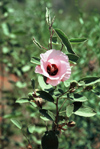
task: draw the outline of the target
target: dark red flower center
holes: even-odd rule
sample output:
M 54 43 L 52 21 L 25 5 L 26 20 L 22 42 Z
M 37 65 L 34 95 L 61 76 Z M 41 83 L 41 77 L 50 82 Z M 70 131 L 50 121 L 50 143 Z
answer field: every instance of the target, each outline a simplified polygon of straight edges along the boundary
M 57 74 L 58 70 L 57 66 L 54 64 L 48 64 L 47 69 L 47 71 L 49 75 L 54 76 Z

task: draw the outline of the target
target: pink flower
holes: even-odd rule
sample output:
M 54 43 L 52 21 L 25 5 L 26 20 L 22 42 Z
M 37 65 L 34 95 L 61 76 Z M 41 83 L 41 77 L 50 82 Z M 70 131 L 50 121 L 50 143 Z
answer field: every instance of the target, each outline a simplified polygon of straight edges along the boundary
M 71 74 L 71 70 L 70 65 L 68 60 L 68 56 L 67 56 L 62 52 L 58 50 L 52 49 L 47 51 L 43 54 L 40 54 L 41 59 L 40 61 L 41 65 L 37 65 L 35 69 L 35 72 L 38 73 L 42 74 L 43 75 L 46 77 L 47 77 L 46 83 L 53 85 L 51 86 L 55 86 L 58 85 L 62 80 L 62 82 L 68 79 L 69 79 L 69 78 Z

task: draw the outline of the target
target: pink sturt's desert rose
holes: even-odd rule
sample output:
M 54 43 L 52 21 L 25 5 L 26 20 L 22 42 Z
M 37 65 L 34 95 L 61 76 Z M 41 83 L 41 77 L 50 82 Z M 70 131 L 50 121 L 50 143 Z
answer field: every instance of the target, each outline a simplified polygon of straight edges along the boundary
M 47 51 L 44 54 L 40 54 L 41 59 L 40 62 L 41 64 L 36 66 L 35 71 L 37 73 L 41 74 L 47 78 L 46 83 L 53 85 L 51 86 L 55 86 L 58 85 L 62 80 L 62 82 L 68 79 L 69 79 L 69 78 L 71 74 L 71 70 L 70 65 L 68 60 L 68 56 L 67 56 L 62 52 L 59 50 L 52 49 Z

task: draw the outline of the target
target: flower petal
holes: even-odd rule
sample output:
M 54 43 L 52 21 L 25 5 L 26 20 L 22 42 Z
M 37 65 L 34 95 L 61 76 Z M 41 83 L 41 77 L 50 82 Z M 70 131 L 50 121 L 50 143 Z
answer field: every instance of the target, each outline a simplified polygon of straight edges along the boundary
M 35 73 L 38 73 L 43 74 L 43 72 L 40 65 L 37 65 L 35 68 Z
M 46 83 L 51 84 L 53 86 L 59 85 L 58 84 L 62 81 L 58 80 L 52 80 L 48 78 L 47 77 Z
M 71 69 L 67 69 L 67 72 L 66 73 L 63 77 L 61 81 L 63 82 L 69 79 L 71 74 Z

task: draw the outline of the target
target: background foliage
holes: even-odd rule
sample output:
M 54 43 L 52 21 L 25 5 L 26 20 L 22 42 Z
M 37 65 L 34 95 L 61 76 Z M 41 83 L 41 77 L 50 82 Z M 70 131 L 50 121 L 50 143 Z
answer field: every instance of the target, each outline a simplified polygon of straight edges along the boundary
M 1 147 L 6 149 L 15 148 L 13 149 L 25 148 L 28 144 L 27 140 L 17 128 L 11 123 L 10 119 L 17 117 L 22 124 L 25 130 L 26 135 L 29 136 L 29 140 L 33 143 L 34 148 L 40 148 L 40 140 L 42 135 L 45 130 L 45 123 L 40 119 L 40 115 L 36 108 L 27 104 L 22 105 L 14 102 L 19 98 L 27 96 L 28 92 L 32 92 L 31 80 L 32 78 L 36 80 L 36 86 L 38 86 L 37 76 L 34 72 L 35 66 L 30 63 L 31 56 L 39 56 L 40 53 L 45 51 L 39 49 L 33 44 L 32 40 L 33 36 L 40 43 L 45 47 L 48 47 L 49 34 L 48 27 L 45 21 L 45 8 L 47 7 L 51 10 L 51 14 L 56 16 L 54 26 L 62 29 L 66 33 L 69 38 L 85 37 L 89 40 L 81 44 L 73 44 L 73 48 L 76 53 L 80 56 L 78 63 L 72 70 L 73 72 L 71 78 L 78 80 L 82 77 L 89 76 L 99 76 L 100 72 L 99 66 L 100 66 L 100 26 L 100 10 L 98 4 L 99 0 L 95 2 L 91 1 L 81 2 L 77 0 L 73 1 L 63 0 L 64 1 L 54 0 L 56 1 L 43 0 L 39 1 L 39 0 L 0 0 L 0 34 L 1 32 L 0 41 L 0 78 L 1 104 L 0 102 L 1 112 L 0 122 L 1 128 L 0 134 L 1 140 Z M 63 135 L 60 135 L 59 141 L 61 142 L 59 148 L 64 149 L 70 148 L 74 149 L 78 148 L 85 149 L 100 148 L 100 131 L 99 127 L 100 115 L 100 93 L 98 96 L 94 96 L 91 94 L 86 93 L 88 97 L 87 105 L 88 105 L 95 109 L 97 115 L 91 118 L 85 118 L 78 116 L 74 116 L 70 118 L 76 121 L 76 126 L 63 133 Z M 97 84 L 98 92 L 100 88 L 100 84 Z M 49 105 L 49 109 L 53 108 L 52 105 Z

